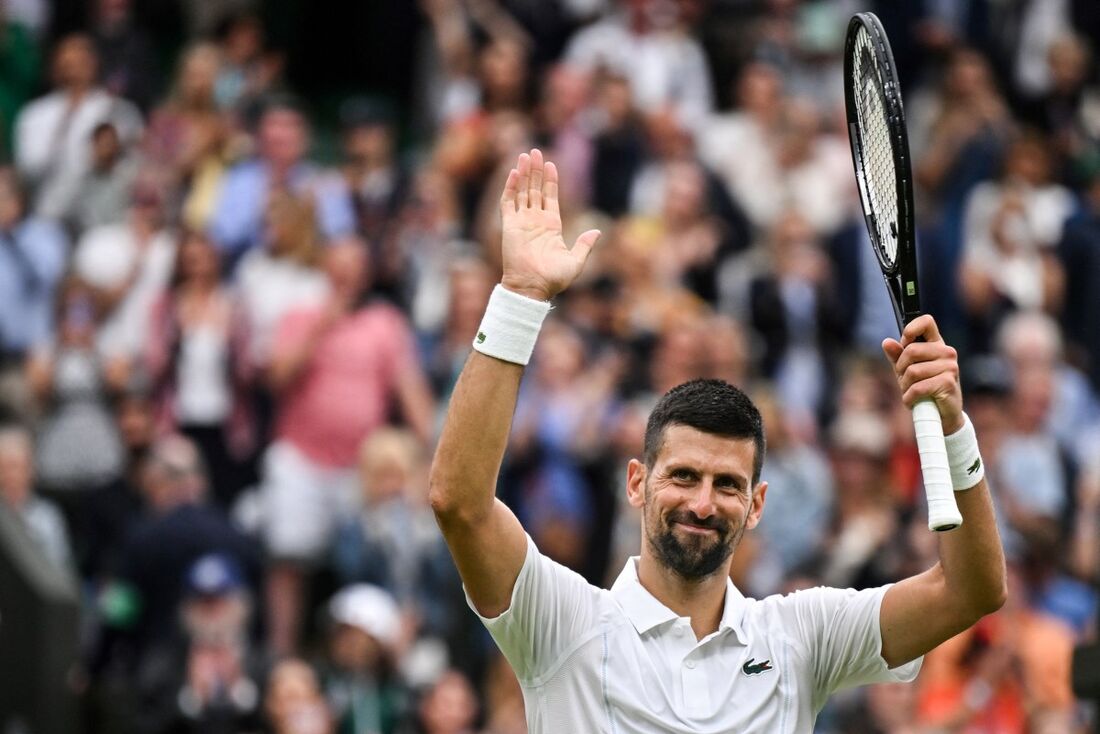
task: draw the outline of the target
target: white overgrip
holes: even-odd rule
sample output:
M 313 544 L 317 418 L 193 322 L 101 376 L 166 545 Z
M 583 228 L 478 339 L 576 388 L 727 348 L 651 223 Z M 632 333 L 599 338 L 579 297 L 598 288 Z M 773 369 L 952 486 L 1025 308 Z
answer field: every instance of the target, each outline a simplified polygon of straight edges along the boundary
M 914 405 L 912 413 L 928 506 L 928 517 L 929 529 L 935 531 L 950 530 L 962 524 L 962 518 L 955 500 L 940 414 L 933 400 L 925 398 Z

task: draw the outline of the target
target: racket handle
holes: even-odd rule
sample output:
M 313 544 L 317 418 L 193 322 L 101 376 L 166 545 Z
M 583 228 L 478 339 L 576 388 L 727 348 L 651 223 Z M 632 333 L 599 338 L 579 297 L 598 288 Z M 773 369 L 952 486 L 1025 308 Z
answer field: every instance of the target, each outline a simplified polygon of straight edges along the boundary
M 928 517 L 929 529 L 935 531 L 950 530 L 962 524 L 962 517 L 958 509 L 952 484 L 940 414 L 933 399 L 924 399 L 914 404 L 912 412 L 928 507 Z

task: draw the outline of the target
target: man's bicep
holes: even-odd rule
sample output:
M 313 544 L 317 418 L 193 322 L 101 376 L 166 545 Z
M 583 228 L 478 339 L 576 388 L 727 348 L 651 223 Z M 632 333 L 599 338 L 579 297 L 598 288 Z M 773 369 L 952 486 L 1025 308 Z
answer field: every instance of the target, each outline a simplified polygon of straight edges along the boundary
M 514 586 L 526 558 L 528 547 L 527 537 L 519 521 L 509 508 L 499 500 L 494 500 L 493 506 L 487 517 L 479 522 L 470 522 L 459 517 L 438 516 L 440 526 L 471 602 L 482 617 L 491 618 L 498 616 L 509 609 Z
M 938 564 L 929 570 L 896 583 L 888 589 L 883 599 L 880 612 L 880 624 L 882 639 L 882 658 L 892 667 L 906 663 L 923 655 L 968 627 L 970 621 L 951 599 L 941 566 Z

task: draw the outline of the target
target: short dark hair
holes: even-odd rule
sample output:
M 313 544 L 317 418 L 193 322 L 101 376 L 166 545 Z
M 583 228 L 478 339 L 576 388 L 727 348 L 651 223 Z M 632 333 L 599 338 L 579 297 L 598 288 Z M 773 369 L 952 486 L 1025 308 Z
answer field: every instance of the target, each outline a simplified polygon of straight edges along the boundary
M 752 439 L 754 443 L 753 486 L 759 481 L 766 448 L 762 418 L 758 409 L 744 392 L 723 380 L 715 379 L 695 379 L 673 388 L 660 399 L 648 418 L 644 442 L 644 459 L 646 467 L 651 469 L 663 444 L 665 428 L 671 425 L 684 425 L 709 434 L 738 439 Z

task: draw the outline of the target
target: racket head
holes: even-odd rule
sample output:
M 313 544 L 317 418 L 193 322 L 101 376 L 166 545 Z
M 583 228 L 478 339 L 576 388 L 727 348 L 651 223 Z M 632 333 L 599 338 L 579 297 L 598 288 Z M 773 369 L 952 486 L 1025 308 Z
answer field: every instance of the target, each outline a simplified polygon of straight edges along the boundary
M 849 22 L 844 58 L 845 100 L 849 138 L 860 198 L 869 237 L 890 291 L 900 328 L 921 313 L 917 264 L 911 163 L 903 105 L 894 61 L 887 37 L 878 18 L 872 13 L 858 13 Z

